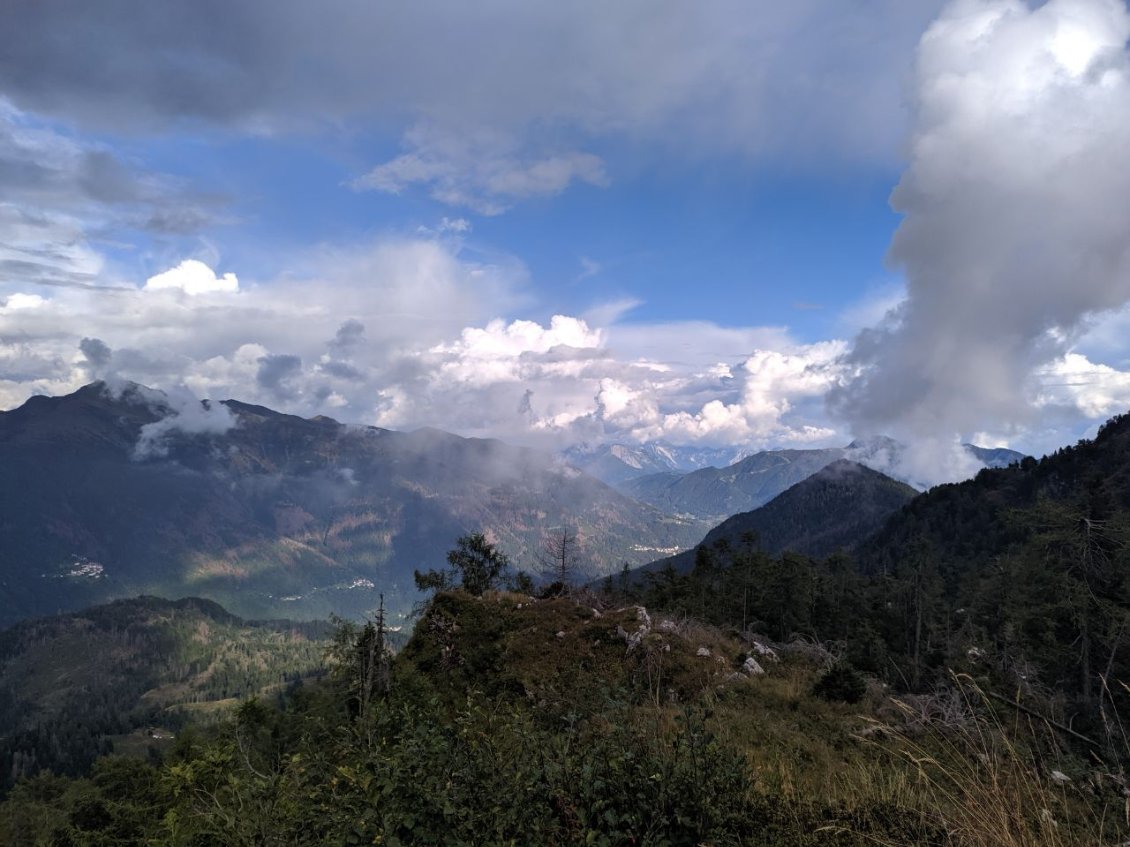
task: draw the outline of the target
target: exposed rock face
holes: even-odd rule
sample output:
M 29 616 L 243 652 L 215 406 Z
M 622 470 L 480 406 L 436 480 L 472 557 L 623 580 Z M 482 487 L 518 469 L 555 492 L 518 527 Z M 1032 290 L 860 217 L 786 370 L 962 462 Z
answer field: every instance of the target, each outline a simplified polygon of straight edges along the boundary
M 630 653 L 638 647 L 652 630 L 652 622 L 649 614 L 644 606 L 636 606 L 636 615 L 640 626 L 633 632 L 629 633 L 621 626 L 617 625 L 617 636 L 627 643 L 627 652 Z
M 743 672 L 750 676 L 760 676 L 765 674 L 763 667 L 750 655 L 745 661 L 742 668 Z
M 757 641 L 752 641 L 752 649 L 755 654 L 775 663 L 779 661 L 779 657 L 776 651 L 771 647 L 769 647 Z

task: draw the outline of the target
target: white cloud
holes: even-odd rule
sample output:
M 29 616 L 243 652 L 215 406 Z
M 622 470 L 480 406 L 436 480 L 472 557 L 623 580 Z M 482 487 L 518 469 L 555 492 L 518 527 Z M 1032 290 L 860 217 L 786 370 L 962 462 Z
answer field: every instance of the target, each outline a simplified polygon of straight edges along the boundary
M 196 295 L 218 293 L 234 293 L 239 291 L 239 285 L 235 274 L 228 272 L 219 277 L 212 269 L 202 262 L 194 259 L 186 259 L 175 267 L 150 277 L 146 282 L 144 287 L 147 291 L 170 290 L 179 290 L 189 295 Z
M 39 295 L 16 292 L 7 297 L 0 305 L 0 311 L 6 311 L 13 312 L 19 310 L 39 308 L 44 305 L 47 301 Z
M 186 434 L 223 434 L 237 425 L 238 421 L 228 408 L 221 403 L 197 400 L 188 389 L 179 388 L 169 392 L 163 397 L 160 411 L 165 415 L 160 420 L 142 426 L 137 443 L 134 448 L 134 458 L 140 460 L 165 456 L 169 449 L 169 440 L 175 433 Z
M 485 328 L 464 328 L 458 342 L 438 345 L 430 350 L 431 357 L 442 362 L 439 366 L 445 377 L 464 384 L 481 386 L 502 381 L 518 381 L 528 368 L 524 358 L 528 354 L 546 354 L 557 350 L 565 352 L 556 362 L 541 361 L 542 366 L 552 369 L 554 365 L 572 366 L 572 352 L 600 348 L 603 334 L 589 328 L 581 319 L 555 314 L 547 328 L 532 321 L 520 320 L 507 324 L 501 320 L 491 321 Z
M 472 224 L 466 219 L 461 217 L 454 218 L 442 217 L 439 227 L 440 232 L 450 232 L 458 234 L 467 234 L 471 232 L 472 228 Z
M 397 194 L 417 185 L 426 187 L 433 198 L 450 206 L 468 208 L 485 215 L 499 214 L 518 201 L 560 194 L 575 181 L 601 187 L 609 184 L 603 161 L 593 154 L 571 151 L 546 154 L 523 153 L 514 140 L 496 133 L 481 132 L 470 136 L 461 132 L 450 133 L 436 129 L 419 127 L 406 134 L 405 143 L 409 151 L 372 169 L 352 182 L 353 188 Z
M 787 351 L 756 350 L 743 362 L 734 379 L 739 385 L 738 396 L 734 402 L 727 403 L 719 399 L 710 400 L 696 412 L 681 411 L 664 416 L 653 436 L 677 442 L 706 440 L 721 443 L 763 445 L 770 443 L 793 444 L 831 440 L 837 435 L 834 428 L 816 423 L 820 417 L 809 410 L 809 420 L 789 421 L 788 414 L 798 402 L 821 398 L 840 376 L 836 362 L 846 349 L 842 342 L 824 342 Z
M 462 256 L 460 243 L 438 238 L 391 239 L 352 249 L 324 246 L 298 261 L 287 276 L 246 286 L 196 260 L 184 261 L 141 286 L 111 290 L 55 289 L 51 296 L 10 295 L 0 309 L 0 405 L 13 406 L 33 392 L 64 393 L 93 378 L 128 379 L 161 388 L 184 386 L 198 397 L 237 398 L 307 415 L 326 413 L 347 421 L 405 428 L 431 424 L 468 434 L 560 443 L 582 438 L 639 439 L 660 438 L 711 443 L 800 443 L 829 435 L 822 407 L 811 400 L 830 377 L 816 370 L 827 365 L 826 347 L 796 345 L 781 328 L 721 328 L 701 322 L 649 326 L 617 324 L 631 303 L 595 310 L 587 317 L 557 315 L 544 322 L 497 318 L 522 306 L 527 280 L 524 266 L 502 256 L 487 264 Z M 163 429 L 150 439 L 159 451 Z
M 911 441 L 930 439 L 948 445 L 954 436 L 986 431 L 1034 431 L 1049 415 L 1045 376 L 1081 365 L 1069 355 L 1094 316 L 1130 300 L 1130 168 L 1125 167 L 1130 146 L 1130 14 L 1122 0 L 1054 0 L 1036 5 L 1014 0 L 955 0 L 922 37 L 918 57 L 915 127 L 910 148 L 910 163 L 892 197 L 892 206 L 904 216 L 890 248 L 890 261 L 905 273 L 906 297 L 882 324 L 859 334 L 846 364 L 856 376 L 832 396 L 835 406 L 861 434 L 883 432 Z M 1080 415 L 1114 407 L 1118 379 L 1091 369 L 1084 393 L 1066 398 Z
M 1080 353 L 1072 352 L 1041 367 L 1035 372 L 1037 391 L 1035 401 L 1038 406 L 1072 406 L 1083 416 L 1090 419 L 1101 419 L 1130 410 L 1130 372 L 1118 370 L 1107 365 L 1093 362 Z
M 390 239 L 352 250 L 325 246 L 298 262 L 287 277 L 224 291 L 207 291 L 217 276 L 207 265 L 202 296 L 171 296 L 167 290 L 136 286 L 122 290 L 52 289 L 50 296 L 11 294 L 0 305 L 0 406 L 13 406 L 34 392 L 62 394 L 93 378 L 130 379 L 164 389 L 184 385 L 195 397 L 236 398 L 306 415 L 330 414 L 344 421 L 404 428 L 433 425 L 463 433 L 556 445 L 578 440 L 657 440 L 751 448 L 842 444 L 849 439 L 826 414 L 822 395 L 855 373 L 840 361 L 846 342 L 799 344 L 780 327 L 721 328 L 702 321 L 653 325 L 620 323 L 623 310 L 609 309 L 606 325 L 585 317 L 557 315 L 545 322 L 496 318 L 520 308 L 527 279 L 521 263 L 503 259 L 485 265 L 460 254 L 458 245 L 438 239 Z M 1073 352 L 1038 373 L 1042 429 L 1010 427 L 982 429 L 992 441 L 1056 446 L 1073 424 L 1117 411 L 1130 402 L 1130 374 Z M 153 430 L 144 450 L 159 452 L 169 428 L 221 425 L 220 419 L 195 420 L 192 406 L 178 420 Z M 938 438 L 916 454 L 937 462 L 953 458 L 951 439 Z
M 348 249 L 323 247 L 297 262 L 290 276 L 247 288 L 236 287 L 234 274 L 226 280 L 208 268 L 180 265 L 172 270 L 173 290 L 151 286 L 114 289 L 56 288 L 48 295 L 9 295 L 0 311 L 0 407 L 11 406 L 33 393 L 66 393 L 89 379 L 90 361 L 77 351 L 84 337 L 106 345 L 114 354 L 97 365 L 121 377 L 162 388 L 185 383 L 200 397 L 231 397 L 278 405 L 280 389 L 294 391 L 286 401 L 294 412 L 315 414 L 335 391 L 351 401 L 342 414 L 349 419 L 371 421 L 375 413 L 377 387 L 382 381 L 413 380 L 405 357 L 457 336 L 464 327 L 512 308 L 525 282 L 525 271 L 516 261 L 488 264 L 462 260 L 452 246 L 430 240 L 386 239 L 370 245 Z M 301 362 L 273 381 L 270 367 L 259 381 L 263 358 L 293 356 Z M 348 381 L 322 366 L 324 356 L 361 374 L 346 392 L 341 386 Z M 12 301 L 35 308 L 8 308 Z

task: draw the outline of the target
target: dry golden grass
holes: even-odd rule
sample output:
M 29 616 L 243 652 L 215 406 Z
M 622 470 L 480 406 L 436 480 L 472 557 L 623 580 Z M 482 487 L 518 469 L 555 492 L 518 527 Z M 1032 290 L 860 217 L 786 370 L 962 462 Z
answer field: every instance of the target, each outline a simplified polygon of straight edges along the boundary
M 1055 778 L 1058 762 L 1038 761 L 1037 749 L 1044 754 L 1060 748 L 1052 728 L 1027 719 L 1007 722 L 970 677 L 962 675 L 953 678 L 965 708 L 947 721 L 935 720 L 922 725 L 919 711 L 895 700 L 916 728 L 911 730 L 871 720 L 866 740 L 892 757 L 890 779 L 863 778 L 856 784 L 860 796 L 876 799 L 885 793 L 902 806 L 926 810 L 946 829 L 949 843 L 963 847 L 1064 847 L 1124 843 L 1128 821 L 1115 814 L 1114 803 L 1105 803 L 1087 786 L 1078 786 L 1070 780 Z

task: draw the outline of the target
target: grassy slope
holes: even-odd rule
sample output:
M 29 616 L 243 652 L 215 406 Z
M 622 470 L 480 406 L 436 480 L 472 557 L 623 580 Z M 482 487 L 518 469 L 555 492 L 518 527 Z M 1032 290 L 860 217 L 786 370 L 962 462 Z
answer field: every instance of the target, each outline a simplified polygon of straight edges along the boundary
M 652 610 L 650 633 L 630 652 L 619 630 L 634 634 L 642 623 L 638 606 L 596 612 L 586 603 L 570 599 L 537 600 L 505 592 L 475 599 L 459 593 L 438 596 L 397 661 L 400 684 L 423 685 L 456 707 L 471 690 L 495 697 L 515 697 L 554 719 L 598 714 L 614 701 L 628 700 L 632 722 L 650 732 L 670 732 L 690 708 L 703 708 L 715 735 L 746 758 L 758 794 L 796 827 L 810 829 L 811 842 L 793 832 L 780 843 L 862 843 L 905 844 L 1049 845 L 1085 843 L 1104 826 L 1118 828 L 1103 806 L 1115 802 L 1089 785 L 1057 785 L 1048 776 L 1054 768 L 1081 774 L 1085 766 L 1048 737 L 1046 728 L 1016 725 L 1009 709 L 998 714 L 967 679 L 953 694 L 966 705 L 960 720 L 947 725 L 934 698 L 894 700 L 874 681 L 859 704 L 829 702 L 811 693 L 832 657 L 810 644 L 775 645 L 781 661 L 757 657 L 766 674 L 752 677 L 735 675 L 746 657 L 754 654 L 747 639 L 690 621 L 673 621 Z M 926 834 L 937 824 L 960 836 L 950 841 Z M 1041 768 L 1032 767 L 1033 744 L 1043 750 Z M 711 657 L 697 655 L 704 646 Z
M 780 662 L 761 659 L 767 673 L 750 679 L 732 676 L 752 646 L 728 633 L 651 613 L 652 629 L 629 651 L 623 633 L 637 633 L 645 615 L 635 606 L 597 611 L 578 599 L 537 600 L 505 592 L 477 599 L 458 592 L 437 596 L 394 664 L 392 693 L 360 718 L 348 718 L 335 681 L 311 687 L 283 714 L 250 703 L 233 723 L 160 767 L 105 760 L 88 780 L 26 784 L 0 810 L 0 844 L 24 844 L 19 832 L 130 831 L 137 843 L 312 844 L 442 844 L 763 845 L 767 847 L 824 847 L 873 844 L 1002 847 L 1118 843 L 1114 815 L 1099 839 L 1101 804 L 1087 785 L 1050 786 L 1043 769 L 1066 766 L 1050 758 L 1033 772 L 1028 755 L 990 715 L 970 713 L 966 723 L 922 721 L 873 687 L 857 706 L 829 703 L 810 695 L 828 655 L 810 644 L 778 645 Z

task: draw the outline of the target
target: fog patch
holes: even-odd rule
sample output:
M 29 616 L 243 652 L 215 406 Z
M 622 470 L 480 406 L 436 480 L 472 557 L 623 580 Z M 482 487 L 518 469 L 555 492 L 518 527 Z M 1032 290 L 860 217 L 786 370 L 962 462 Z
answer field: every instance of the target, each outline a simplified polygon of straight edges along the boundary
M 178 435 L 222 435 L 238 425 L 238 419 L 225 404 L 204 400 L 198 400 L 186 389 L 179 389 L 163 396 L 165 403 L 165 416 L 158 420 L 142 426 L 133 454 L 134 459 L 141 460 L 166 457 L 168 454 L 171 440 Z

